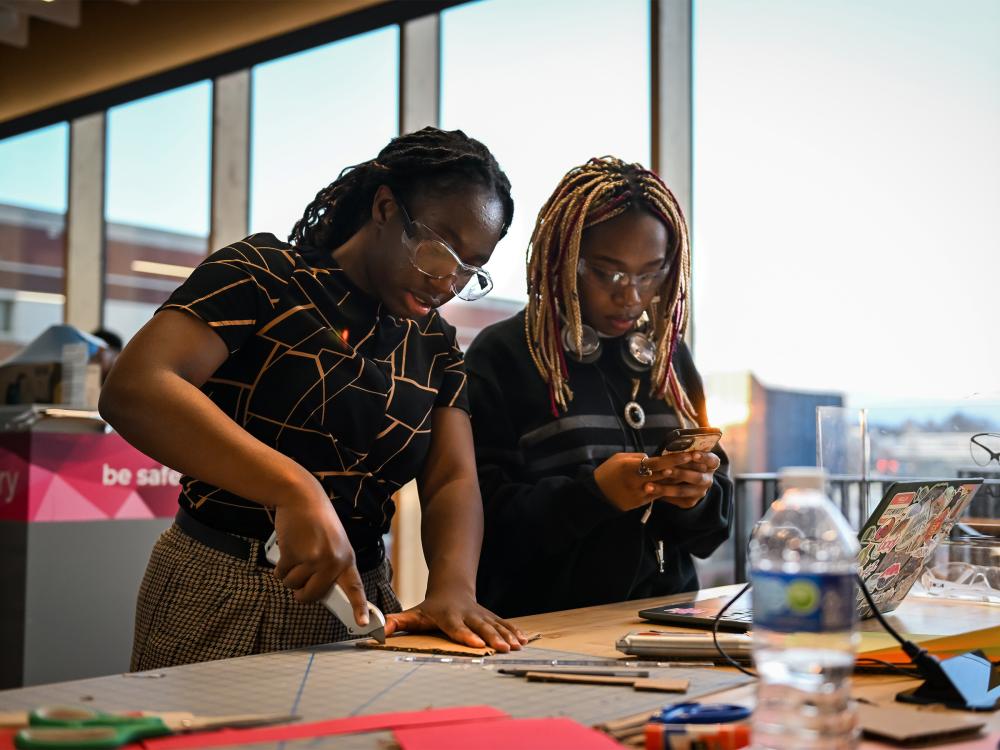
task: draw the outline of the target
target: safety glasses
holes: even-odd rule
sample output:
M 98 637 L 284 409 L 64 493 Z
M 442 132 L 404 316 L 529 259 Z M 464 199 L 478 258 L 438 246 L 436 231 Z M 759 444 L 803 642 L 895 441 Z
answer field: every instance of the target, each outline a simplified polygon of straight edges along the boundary
M 471 301 L 481 299 L 493 289 L 493 282 L 488 272 L 481 268 L 464 263 L 446 241 L 425 225 L 411 219 L 404 205 L 396 198 L 396 202 L 400 209 L 404 230 L 401 243 L 408 249 L 410 263 L 416 270 L 432 279 L 451 279 L 451 288 L 455 295 L 464 300 Z
M 644 293 L 659 286 L 663 282 L 670 270 L 670 263 L 655 271 L 643 274 L 633 274 L 622 271 L 609 271 L 597 267 L 580 258 L 578 262 L 578 274 L 582 275 L 586 273 L 608 291 L 612 293 L 622 291 L 630 286 L 636 288 L 640 293 Z

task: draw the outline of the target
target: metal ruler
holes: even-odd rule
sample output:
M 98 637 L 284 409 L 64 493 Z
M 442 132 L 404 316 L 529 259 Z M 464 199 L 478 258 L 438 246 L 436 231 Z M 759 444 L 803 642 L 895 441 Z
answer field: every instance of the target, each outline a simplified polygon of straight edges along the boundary
M 396 657 L 396 661 L 415 663 L 430 663 L 491 666 L 526 665 L 557 667 L 561 666 L 572 667 L 642 667 L 665 668 L 714 667 L 716 663 L 709 661 L 660 661 L 605 659 L 558 659 L 519 658 L 469 657 L 422 655 L 402 655 Z

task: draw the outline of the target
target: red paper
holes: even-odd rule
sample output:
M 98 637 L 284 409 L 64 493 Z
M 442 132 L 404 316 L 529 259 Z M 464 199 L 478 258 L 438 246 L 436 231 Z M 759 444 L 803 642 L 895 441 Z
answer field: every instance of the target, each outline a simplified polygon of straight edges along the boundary
M 467 750 L 472 747 L 478 750 L 562 750 L 621 750 L 621 746 L 610 737 L 567 718 L 545 718 L 541 719 L 513 719 L 486 721 L 478 721 L 429 727 L 396 729 L 394 733 L 397 741 L 403 750 Z
M 186 750 L 190 748 L 214 747 L 305 739 L 330 735 L 368 732 L 394 729 L 404 727 L 419 727 L 475 721 L 484 725 L 493 721 L 509 718 L 506 713 L 489 706 L 470 706 L 350 717 L 317 722 L 287 724 L 278 726 L 238 730 L 228 729 L 206 732 L 197 732 L 144 740 L 141 745 L 147 750 Z

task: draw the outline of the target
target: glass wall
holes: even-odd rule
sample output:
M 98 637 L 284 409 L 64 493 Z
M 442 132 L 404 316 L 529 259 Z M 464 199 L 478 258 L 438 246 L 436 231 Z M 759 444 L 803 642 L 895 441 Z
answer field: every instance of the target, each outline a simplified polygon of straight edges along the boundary
M 153 312 L 207 254 L 210 216 L 211 124 L 212 83 L 204 81 L 110 109 L 107 116 L 106 233 L 104 325 L 127 340 L 150 318 Z
M 1000 277 L 1000 241 L 995 220 L 1000 191 L 1000 8 L 990 0 L 976 0 L 945 6 L 930 0 L 812 2 L 714 0 L 695 3 L 693 50 L 694 138 L 693 253 L 695 356 L 705 380 L 710 419 L 726 431 L 725 445 L 735 472 L 758 472 L 814 460 L 818 406 L 846 405 L 855 418 L 865 408 L 871 437 L 869 475 L 884 481 L 932 471 L 993 476 L 970 457 L 970 435 L 1000 430 L 1000 352 L 993 344 L 995 280 Z
M 511 179 L 515 204 L 515 221 L 488 265 L 497 287 L 490 297 L 525 301 L 525 252 L 538 211 L 567 170 L 593 157 L 609 154 L 649 165 L 651 153 L 650 17 L 648 0 L 619 0 L 613 3 L 582 3 L 577 0 L 488 0 L 454 7 L 441 14 L 441 124 L 446 129 L 459 128 L 487 144 Z
M 271 232 L 284 241 L 310 201 L 347 166 L 371 159 L 397 134 L 399 117 L 398 100 L 399 27 L 391 26 L 262 64 L 254 68 L 252 86 L 250 224 L 252 232 Z
M 749 371 L 769 387 L 826 392 L 855 405 L 904 404 L 918 420 L 923 402 L 1000 396 L 1000 348 L 996 347 L 996 281 L 1000 276 L 1000 237 L 996 225 L 1000 179 L 1000 4 L 987 0 L 944 5 L 934 0 L 905 0 L 821 2 L 715 0 L 694 4 L 694 254 L 696 355 L 703 372 Z
M 48 327 L 62 321 L 64 300 L 65 220 L 67 205 L 68 155 L 68 124 L 62 123 L 0 141 L 0 362 Z

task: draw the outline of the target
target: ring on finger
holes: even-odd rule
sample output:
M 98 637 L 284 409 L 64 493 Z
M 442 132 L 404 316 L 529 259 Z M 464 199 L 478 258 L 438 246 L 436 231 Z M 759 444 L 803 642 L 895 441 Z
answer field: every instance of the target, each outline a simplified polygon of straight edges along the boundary
M 639 467 L 637 471 L 638 475 L 645 477 L 652 476 L 653 472 L 652 468 L 648 466 L 648 456 L 645 455 L 641 458 Z

